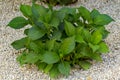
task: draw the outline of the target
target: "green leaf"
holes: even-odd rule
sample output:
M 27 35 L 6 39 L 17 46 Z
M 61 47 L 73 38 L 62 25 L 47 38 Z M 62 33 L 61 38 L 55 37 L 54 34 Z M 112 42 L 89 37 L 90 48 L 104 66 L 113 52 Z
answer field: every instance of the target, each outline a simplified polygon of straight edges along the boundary
M 31 6 L 27 5 L 21 5 L 20 8 L 20 10 L 24 16 L 29 17 L 33 16 L 32 15 L 32 13 Z
M 57 53 L 59 53 L 60 44 L 62 44 L 56 41 L 54 44 L 53 52 L 54 51 Z
M 73 8 L 64 7 L 60 9 L 60 12 L 62 12 L 66 14 L 73 14 L 73 16 L 76 12 L 76 10 L 77 9 Z
M 65 21 L 65 31 L 68 36 L 73 36 L 75 33 L 75 27 L 72 25 L 73 24 L 67 21 Z
M 78 9 L 80 14 L 83 18 L 89 22 L 92 22 L 92 19 L 90 15 L 90 11 L 84 7 L 82 6 L 79 8 Z
M 61 22 L 63 22 L 66 14 L 63 12 L 59 10 L 59 11 L 54 12 L 53 15 L 57 15 L 56 16 Z
M 53 78 L 57 77 L 60 73 L 58 69 L 58 65 L 55 65 L 54 63 L 54 65 L 50 71 L 50 73 L 49 73 L 51 78 Z
M 32 6 L 32 13 L 35 18 L 38 19 L 38 18 L 42 20 L 43 22 L 43 19 L 48 10 L 46 10 L 48 9 L 40 5 L 34 4 Z
M 85 42 L 82 36 L 80 35 L 76 35 L 75 40 L 77 41 L 75 42 L 81 43 L 85 43 Z
M 114 21 L 111 17 L 105 14 L 100 14 L 102 15 L 98 15 L 94 20 L 94 24 L 99 25 L 106 25 L 113 21 Z
M 38 40 L 36 40 L 34 42 L 36 44 L 37 48 L 38 51 L 41 53 L 44 53 L 45 50 L 45 43 L 42 42 L 41 40 L 38 39 Z M 34 47 L 35 48 L 35 47 Z M 35 50 L 35 49 L 34 50 Z
M 43 62 L 38 64 L 38 69 L 40 70 L 44 70 L 44 69 L 47 65 L 47 64 Z
M 69 75 L 70 71 L 70 64 L 69 63 L 64 61 L 65 62 L 62 62 L 58 64 L 58 68 L 60 72 L 61 73 L 67 76 Z
M 52 18 L 50 22 L 50 25 L 56 28 L 57 30 L 58 28 L 58 24 L 59 26 L 60 20 L 56 17 L 52 16 Z
M 45 31 L 40 29 L 36 27 L 33 27 L 29 29 L 28 34 L 29 38 L 33 39 L 31 40 L 36 40 L 44 36 L 45 35 Z
M 89 48 L 87 44 L 81 44 L 80 47 L 77 48 L 77 53 L 81 54 L 79 57 L 85 58 L 86 57 L 90 58 L 97 61 L 102 61 L 102 59 L 99 53 L 93 53 L 93 51 Z
M 107 37 L 110 32 L 106 30 L 105 29 L 103 33 L 102 31 L 103 39 L 105 39 Z
M 61 22 L 63 22 L 64 18 L 65 20 L 66 15 L 72 15 L 76 14 L 76 10 L 77 9 L 73 8 L 64 7 L 62 8 L 57 12 L 56 13 Z
M 31 52 L 27 54 L 26 57 L 25 62 L 28 63 L 32 63 L 32 64 L 37 62 L 39 60 L 39 56 L 36 54 L 32 52 Z
M 96 60 L 97 61 L 102 61 L 102 59 L 99 53 L 89 53 L 89 57 L 92 59 Z
M 102 35 L 102 38 L 105 39 L 108 35 L 110 32 L 106 30 L 104 26 L 103 26 L 98 29 Z
M 31 49 L 38 53 L 40 50 L 37 44 L 33 42 L 31 42 L 30 45 L 30 49 Z
M 83 39 L 87 42 L 90 42 L 91 34 L 87 29 L 83 29 L 82 35 Z
M 95 9 L 94 8 L 91 12 L 91 16 L 93 20 L 95 18 L 99 15 L 100 15 L 99 11 Z
M 64 39 L 60 47 L 59 52 L 61 54 L 68 54 L 74 50 L 75 46 L 75 41 L 74 37 L 71 37 Z
M 60 40 L 60 39 L 62 35 L 63 34 L 59 31 L 57 30 L 53 32 L 53 36 L 51 38 L 56 40 Z
M 46 23 L 49 23 L 52 17 L 52 11 L 50 9 L 45 15 L 45 17 L 44 18 Z
M 14 49 L 18 50 L 22 48 L 26 48 L 24 47 L 26 46 L 28 42 L 28 38 L 26 37 L 24 38 L 23 38 L 19 40 L 14 41 L 11 45 L 14 47 L 12 48 L 16 48 Z
M 46 47 L 48 51 L 51 51 L 54 47 L 55 39 L 53 39 L 46 42 Z
M 18 29 L 22 28 L 28 24 L 28 21 L 23 17 L 15 17 L 17 18 L 13 18 L 9 23 L 7 26 L 10 26 L 11 28 Z
M 100 47 L 98 51 L 101 53 L 105 53 L 109 52 L 109 49 L 105 42 L 101 42 L 99 45 Z
M 26 53 L 25 52 L 21 53 L 21 54 L 17 56 L 16 60 L 20 63 L 21 66 L 26 63 L 25 61 L 26 57 Z
M 53 52 L 46 51 L 43 55 L 42 57 L 42 61 L 48 64 L 52 64 L 58 62 L 60 59 L 57 53 Z
M 80 67 L 81 67 L 85 70 L 89 69 L 91 65 L 91 63 L 87 61 L 79 61 L 79 63 Z
M 82 45 L 81 43 L 77 49 L 77 53 L 81 54 L 81 57 L 85 57 L 85 56 L 89 57 L 91 52 L 91 50 L 88 46 L 87 44 L 82 43 Z
M 53 66 L 53 64 L 49 64 L 45 67 L 44 72 L 47 73 L 51 70 L 51 69 Z
M 29 29 L 25 29 L 24 32 L 25 35 L 29 35 L 28 34 Z
M 38 61 L 39 59 L 38 55 L 34 53 L 31 52 L 29 53 L 24 52 L 17 57 L 17 61 L 19 61 L 21 65 L 28 63 L 34 63 Z
M 83 26 L 82 26 L 75 28 L 77 30 L 75 30 L 77 35 L 82 35 L 83 31 Z
M 100 46 L 98 45 L 94 45 L 90 43 L 87 44 L 90 46 L 91 49 L 92 47 L 93 53 L 97 51 L 98 50 Z
M 95 30 L 97 31 L 94 31 L 91 37 L 91 41 L 93 44 L 97 44 L 102 40 L 102 36 L 99 30 Z

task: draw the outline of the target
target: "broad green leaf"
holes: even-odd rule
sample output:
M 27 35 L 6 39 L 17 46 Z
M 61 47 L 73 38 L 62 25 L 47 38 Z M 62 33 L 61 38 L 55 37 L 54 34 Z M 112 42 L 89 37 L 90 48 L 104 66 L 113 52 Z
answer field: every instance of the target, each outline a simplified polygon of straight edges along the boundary
M 42 20 L 40 21 L 43 21 L 43 19 L 48 10 L 46 10 L 48 9 L 40 5 L 34 4 L 33 4 L 32 7 L 32 13 L 35 18 L 38 19 L 38 18 Z
M 89 46 L 85 44 L 83 45 L 84 44 L 80 45 L 83 46 L 79 48 L 81 49 L 78 49 L 77 53 L 80 53 L 83 58 L 86 57 L 90 58 L 97 61 L 102 61 L 102 59 L 99 53 L 93 53 L 93 51 L 88 47 Z
M 80 48 L 77 49 L 77 53 L 81 54 L 81 56 L 85 56 L 89 57 L 91 52 L 91 49 L 86 45 L 88 44 L 82 44 L 81 43 Z
M 62 62 L 58 64 L 58 68 L 60 72 L 61 73 L 67 76 L 69 75 L 70 71 L 70 64 L 69 63 L 64 61 L 65 62 Z
M 90 42 L 91 34 L 87 29 L 83 29 L 82 35 L 84 40 L 87 42 Z
M 68 54 L 74 50 L 75 46 L 75 41 L 74 37 L 69 37 L 65 39 L 64 39 L 60 47 L 59 52 L 61 54 Z
M 108 35 L 110 32 L 106 30 L 104 30 L 104 31 L 102 34 L 104 40 Z
M 91 43 L 96 44 L 97 44 L 102 40 L 102 36 L 99 30 L 95 30 L 97 31 L 94 31 L 91 37 Z
M 101 54 L 96 53 L 92 53 L 94 52 L 89 48 L 87 44 L 81 44 L 79 49 L 79 47 L 78 46 L 77 53 L 82 54 L 79 56 L 85 58 L 86 57 L 99 61 L 103 60 L 102 59 L 100 55 Z
M 45 43 L 42 43 L 42 41 L 38 39 L 39 40 L 35 40 L 34 43 L 39 47 L 37 49 L 41 54 L 44 53 L 45 49 Z
M 28 63 L 34 63 L 38 61 L 39 59 L 38 55 L 34 53 L 30 53 L 32 52 L 28 53 L 24 52 L 17 57 L 17 61 L 19 61 L 21 65 Z
M 105 29 L 102 33 L 101 31 L 103 38 L 104 40 L 108 35 L 110 32 L 106 30 Z
M 25 61 L 27 63 L 35 63 L 39 60 L 39 56 L 35 53 L 32 52 L 28 53 L 27 53 Z
M 17 56 L 16 60 L 20 63 L 21 66 L 26 63 L 25 61 L 26 57 L 26 53 L 25 52 L 21 53 L 21 54 Z
M 73 15 L 76 13 L 76 9 L 74 8 L 73 8 L 64 7 L 60 9 L 57 13 L 58 17 L 59 17 L 60 21 L 63 21 L 66 16 L 66 15 L 70 15 L 68 14 Z
M 93 53 L 97 51 L 98 50 L 100 46 L 98 45 L 94 45 L 90 43 L 87 44 L 90 46 L 91 49 L 92 47 Z
M 31 6 L 27 5 L 21 5 L 20 8 L 20 10 L 24 16 L 28 17 L 28 18 L 32 16 L 32 13 Z
M 53 39 L 46 42 L 46 47 L 48 51 L 51 51 L 54 47 L 55 39 Z
M 102 61 L 101 55 L 98 53 L 89 53 L 89 57 L 94 60 L 98 61 Z
M 19 40 L 14 41 L 11 45 L 14 47 L 12 48 L 16 48 L 14 49 L 18 50 L 22 48 L 26 48 L 24 47 L 26 46 L 28 42 L 28 38 L 26 37 L 24 38 L 23 38 Z
M 91 12 L 91 16 L 93 20 L 95 18 L 99 15 L 100 15 L 99 11 L 95 9 L 94 8 Z
M 81 35 L 83 32 L 83 26 L 82 26 L 75 28 L 77 30 L 75 30 L 77 35 Z
M 25 29 L 24 32 L 25 35 L 29 35 L 28 34 L 29 29 Z
M 106 25 L 113 21 L 114 21 L 111 17 L 105 14 L 103 14 L 96 16 L 96 18 L 94 20 L 94 24 L 99 25 Z
M 59 10 L 62 12 L 68 14 L 73 14 L 73 16 L 76 12 L 76 10 L 77 9 L 73 8 L 64 7 Z
M 58 27 L 60 32 L 63 32 L 64 30 L 64 21 L 63 23 L 62 21 Z
M 57 30 L 58 31 L 54 31 L 53 34 L 54 35 L 50 38 L 57 40 L 61 40 L 60 39 L 62 35 L 62 33 L 61 32 Z
M 75 59 L 78 59 L 83 57 L 85 56 L 79 53 L 76 53 L 75 55 Z
M 53 66 L 53 64 L 49 64 L 45 67 L 44 72 L 47 73 L 51 70 L 51 69 Z
M 36 40 L 44 36 L 45 35 L 45 31 L 40 29 L 36 27 L 33 27 L 29 29 L 28 34 L 29 38 L 33 39 L 31 40 Z
M 46 23 L 49 23 L 52 17 L 52 11 L 50 10 L 45 14 L 44 19 Z
M 98 29 L 102 35 L 102 38 L 105 39 L 108 35 L 110 32 L 106 30 L 104 26 L 103 26 Z
M 57 53 L 59 53 L 59 50 L 61 43 L 60 43 L 56 41 L 54 44 L 54 46 L 53 51 Z
M 76 35 L 75 40 L 77 41 L 75 42 L 81 43 L 85 43 L 85 42 L 82 36 L 80 35 Z
M 90 68 L 91 64 L 90 62 L 86 61 L 79 61 L 79 63 L 80 67 L 81 67 L 86 70 Z
M 58 24 L 59 26 L 60 20 L 58 18 L 53 16 L 50 22 L 50 25 L 56 28 L 57 30 L 58 28 Z
M 40 50 L 37 44 L 33 42 L 30 42 L 30 49 L 31 49 L 38 53 Z
M 51 78 L 53 78 L 57 77 L 60 73 L 58 69 L 58 65 L 55 65 L 54 63 L 54 65 L 50 71 L 50 73 L 49 73 Z
M 75 22 L 74 15 L 70 15 L 68 14 L 66 15 L 64 20 L 67 20 L 65 21 L 72 23 L 73 24 L 75 24 L 71 22 L 74 22 L 74 20 Z M 76 21 L 77 21 L 77 20 L 76 19 Z
M 71 23 L 67 21 L 65 21 L 65 31 L 68 36 L 73 36 L 75 33 L 75 28 L 72 23 Z
M 53 15 L 57 15 L 55 16 L 58 17 L 58 20 L 59 18 L 61 22 L 63 22 L 66 14 L 64 12 L 60 11 L 56 11 L 56 13 L 55 11 Z
M 34 23 L 35 25 L 41 29 L 44 30 L 46 29 L 44 23 L 40 20 L 39 22 L 39 18 L 37 21 L 35 18 Z
M 92 19 L 90 15 L 90 11 L 84 7 L 82 6 L 79 8 L 78 9 L 80 14 L 83 18 L 89 22 L 92 22 Z
M 109 49 L 105 42 L 101 42 L 99 45 L 100 47 L 98 51 L 101 53 L 105 53 L 109 52 Z
M 57 53 L 48 51 L 47 51 L 43 54 L 42 59 L 42 61 L 48 64 L 52 64 L 58 62 L 60 59 Z
M 44 70 L 44 69 L 47 65 L 47 64 L 43 62 L 44 63 L 39 63 L 38 66 L 39 71 L 40 70 Z
M 9 23 L 7 26 L 10 26 L 11 28 L 18 29 L 22 28 L 28 24 L 28 21 L 23 17 L 15 17 L 17 18 L 13 18 Z

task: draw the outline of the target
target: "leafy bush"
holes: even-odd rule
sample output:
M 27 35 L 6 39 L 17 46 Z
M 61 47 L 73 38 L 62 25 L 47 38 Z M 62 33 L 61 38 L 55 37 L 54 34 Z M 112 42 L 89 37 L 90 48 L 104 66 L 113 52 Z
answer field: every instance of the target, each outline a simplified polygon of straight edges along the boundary
M 78 1 L 79 0 L 39 0 L 42 2 L 54 5 L 60 4 L 61 5 L 66 5 L 74 3 Z
M 91 12 L 84 7 L 82 6 L 78 8 L 71 8 L 65 7 L 58 10 L 55 10 L 50 7 L 51 8 L 46 8 L 42 6 L 35 4 L 31 5 L 33 6 L 25 5 L 21 5 L 20 10 L 22 13 L 26 18 L 20 16 L 13 19 L 9 22 L 8 26 L 15 29 L 20 29 L 29 24 L 31 27 L 27 29 L 25 29 L 24 34 L 27 36 L 23 38 L 12 43 L 12 46 L 17 50 L 24 48 L 24 51 L 17 57 L 17 61 L 19 61 L 20 65 L 27 64 L 34 64 L 38 66 L 39 70 L 43 70 L 45 73 L 49 73 L 50 77 L 55 77 L 61 74 L 68 76 L 70 71 L 70 68 L 74 66 L 74 65 L 78 65 L 85 70 L 89 68 L 91 64 L 91 60 L 100 61 L 102 61 L 101 54 L 103 53 L 107 53 L 109 50 L 107 45 L 104 41 L 104 40 L 107 36 L 110 33 L 105 29 L 105 25 L 109 24 L 113 19 L 107 15 L 105 14 L 101 14 L 95 9 L 94 8 Z

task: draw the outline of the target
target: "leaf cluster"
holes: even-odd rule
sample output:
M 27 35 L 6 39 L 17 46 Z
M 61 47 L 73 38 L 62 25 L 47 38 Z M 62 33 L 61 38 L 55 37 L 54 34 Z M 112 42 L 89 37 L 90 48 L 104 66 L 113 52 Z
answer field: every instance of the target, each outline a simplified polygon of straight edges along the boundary
M 64 7 L 58 10 L 55 10 L 50 7 L 47 8 L 43 6 L 35 4 L 31 5 L 33 6 L 26 5 L 22 5 L 20 6 L 20 10 L 24 16 L 25 17 L 19 16 L 11 20 L 8 25 L 12 28 L 16 29 L 20 29 L 26 26 L 26 25 L 30 25 L 32 27 L 25 29 L 24 34 L 27 36 L 19 40 L 14 41 L 11 45 L 17 50 L 24 48 L 25 49 L 17 58 L 17 60 L 21 65 L 26 64 L 34 64 L 39 67 L 38 68 L 39 70 L 43 70 L 44 72 L 49 74 L 51 77 L 55 77 L 61 74 L 68 76 L 70 72 L 70 68 L 74 66 L 74 65 L 78 65 L 85 70 L 89 68 L 91 64 L 90 61 L 93 60 L 98 61 L 102 61 L 101 54 L 103 53 L 107 53 L 109 50 L 107 45 L 104 41 L 104 40 L 107 36 L 110 33 L 105 29 L 105 25 L 109 24 L 112 21 L 114 21 L 111 17 L 105 14 L 102 14 L 94 8 L 92 11 L 90 11 L 81 5 L 79 8 L 72 8 Z

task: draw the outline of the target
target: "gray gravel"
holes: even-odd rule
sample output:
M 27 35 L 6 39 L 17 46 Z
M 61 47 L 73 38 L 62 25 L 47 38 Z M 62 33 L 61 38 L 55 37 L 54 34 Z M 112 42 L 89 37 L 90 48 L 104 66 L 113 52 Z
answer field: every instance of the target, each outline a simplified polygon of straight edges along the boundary
M 57 79 L 58 80 L 120 80 L 120 0 L 79 0 L 79 2 L 74 5 L 70 5 L 73 6 L 78 6 L 82 5 L 86 7 L 91 10 L 91 9 L 95 8 L 99 10 L 99 11 L 103 13 L 108 14 L 114 18 L 115 20 L 115 22 L 113 22 L 106 27 L 111 33 L 110 34 L 106 40 L 106 41 L 109 46 L 110 50 L 109 54 L 103 55 L 102 54 L 103 60 L 103 62 L 94 63 L 92 67 L 88 70 L 87 71 L 76 69 L 72 69 L 70 75 L 71 76 L 65 77 L 62 76 Z M 19 6 L 21 3 L 24 4 L 30 4 L 30 0 L 0 0 L 0 80 L 50 80 L 49 76 L 37 70 L 37 69 L 34 65 L 30 67 L 30 66 L 27 65 L 23 67 L 19 67 L 21 66 L 16 62 L 16 59 L 17 55 L 22 51 L 17 51 L 13 49 L 10 45 L 10 43 L 17 39 L 19 39 L 24 36 L 23 33 L 24 28 L 16 31 L 8 27 L 6 27 L 6 24 L 13 18 L 17 16 L 21 16 L 22 15 L 19 10 Z

